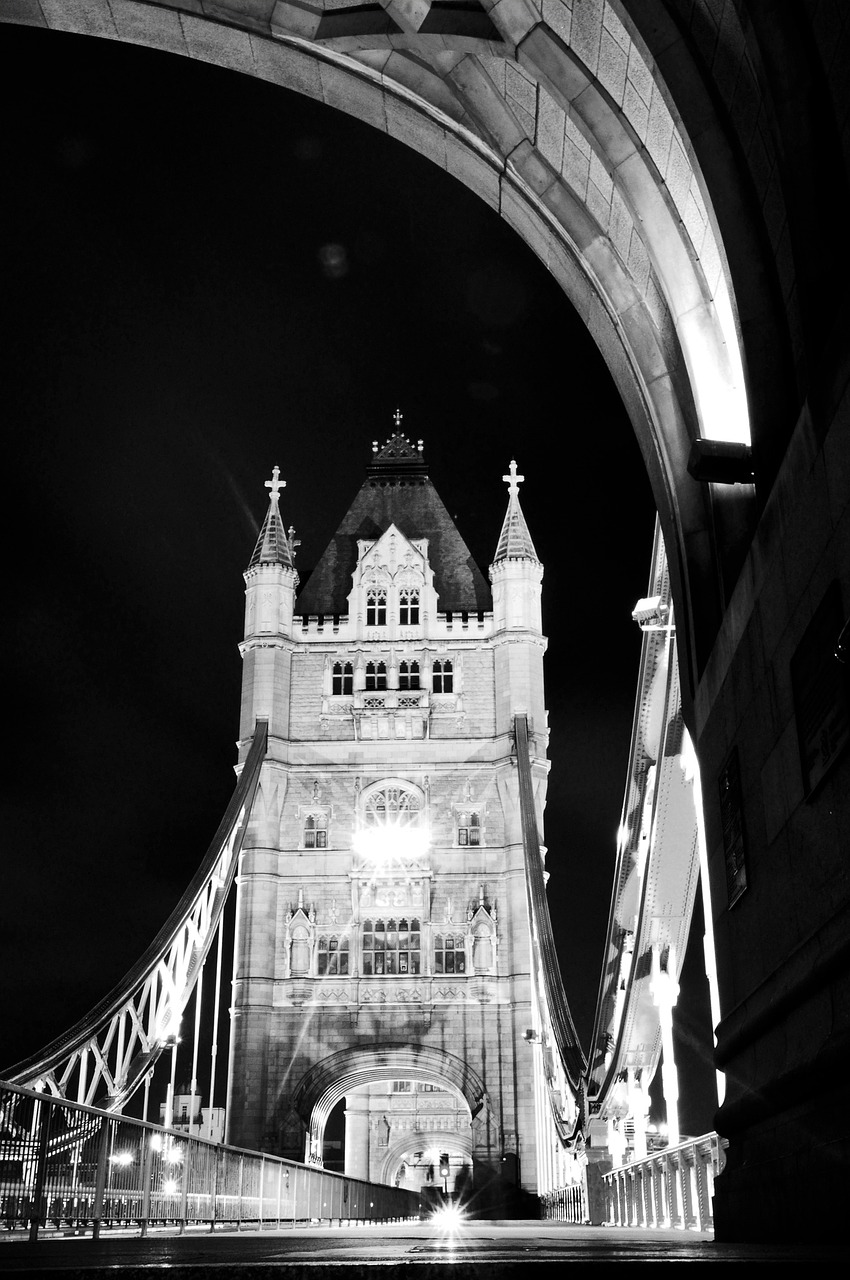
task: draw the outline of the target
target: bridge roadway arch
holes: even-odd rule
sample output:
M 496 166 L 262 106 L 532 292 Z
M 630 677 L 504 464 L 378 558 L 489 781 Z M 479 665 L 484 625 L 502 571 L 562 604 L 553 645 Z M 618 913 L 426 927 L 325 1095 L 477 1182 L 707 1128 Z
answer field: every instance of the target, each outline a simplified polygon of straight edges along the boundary
M 718 1233 L 776 1239 L 824 1225 L 822 1207 L 838 1193 L 821 1155 L 826 1141 L 850 1180 L 850 1130 L 837 1088 L 850 1039 L 848 958 L 850 801 L 845 696 L 827 670 L 850 607 L 847 243 L 832 230 L 848 208 L 848 13 L 842 5 L 739 0 L 484 0 L 459 4 L 410 0 L 351 5 L 348 0 L 184 0 L 181 5 L 130 0 L 16 0 L 0 8 L 4 20 L 143 44 L 264 78 L 355 115 L 432 159 L 495 208 L 547 265 L 595 338 L 631 417 L 656 499 L 670 566 L 685 714 L 702 769 L 721 1005 L 717 1055 L 730 1083 L 717 1126 L 730 1140 L 726 1172 L 718 1183 Z M 823 677 L 835 710 L 828 725 L 799 724 L 802 690 Z M 811 654 L 820 631 L 828 637 L 816 672 Z
M 401 1080 L 417 1081 L 451 1091 L 464 1100 L 472 1122 L 472 1150 L 463 1145 L 456 1148 L 459 1152 L 491 1161 L 494 1153 L 489 1149 L 490 1127 L 486 1122 L 489 1112 L 489 1104 L 482 1079 L 468 1063 L 446 1050 L 420 1045 L 389 1041 L 377 1047 L 356 1047 L 327 1056 L 307 1071 L 296 1086 L 292 1096 L 292 1104 L 305 1131 L 308 1159 L 312 1151 L 321 1154 L 326 1125 L 333 1109 L 342 1098 L 365 1085 L 382 1082 Z M 408 1138 L 395 1143 L 385 1156 L 382 1180 L 388 1181 L 411 1144 Z M 281 1123 L 286 1124 L 286 1117 L 280 1116 Z

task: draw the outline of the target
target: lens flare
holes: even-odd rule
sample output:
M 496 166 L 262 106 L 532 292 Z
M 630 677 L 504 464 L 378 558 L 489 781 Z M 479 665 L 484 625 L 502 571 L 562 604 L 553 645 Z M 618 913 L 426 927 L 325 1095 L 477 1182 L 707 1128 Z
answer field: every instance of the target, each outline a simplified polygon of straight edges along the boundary
M 459 1230 L 465 1221 L 465 1213 L 459 1205 L 448 1204 L 434 1210 L 430 1220 L 443 1231 L 452 1232 Z

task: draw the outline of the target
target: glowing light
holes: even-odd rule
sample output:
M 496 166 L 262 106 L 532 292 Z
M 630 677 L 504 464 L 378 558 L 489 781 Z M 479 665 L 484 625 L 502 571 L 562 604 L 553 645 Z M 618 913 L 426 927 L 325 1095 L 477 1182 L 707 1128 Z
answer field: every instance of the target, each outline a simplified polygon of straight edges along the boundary
M 176 1193 L 178 1189 L 178 1182 L 174 1179 L 165 1179 L 162 1184 L 162 1189 L 165 1194 L 172 1195 Z
M 421 828 L 406 826 L 387 825 L 362 828 L 354 837 L 353 846 L 356 853 L 373 863 L 384 863 L 396 859 L 421 857 L 428 849 L 429 841 L 427 832 Z
M 699 778 L 699 764 L 694 746 L 689 734 L 685 731 L 683 735 L 682 748 L 680 758 L 681 765 L 686 781 L 692 783 Z
M 110 1158 L 111 1163 L 121 1166 L 126 1166 L 133 1162 L 133 1153 L 128 1151 L 121 1151 L 123 1152 L 114 1153 Z
M 432 1215 L 432 1222 L 446 1232 L 453 1232 L 459 1230 L 464 1223 L 466 1215 L 460 1205 L 448 1204 L 435 1210 Z

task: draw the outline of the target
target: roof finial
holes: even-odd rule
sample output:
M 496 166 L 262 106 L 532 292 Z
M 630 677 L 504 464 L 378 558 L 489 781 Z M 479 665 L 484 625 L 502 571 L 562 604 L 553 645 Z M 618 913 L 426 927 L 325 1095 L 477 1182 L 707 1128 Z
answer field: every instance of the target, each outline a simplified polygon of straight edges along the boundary
M 519 490 L 519 484 L 525 481 L 524 475 L 517 475 L 517 465 L 515 460 L 511 460 L 509 467 L 510 474 L 502 476 L 502 480 L 508 484 L 509 495 L 517 498 Z
M 279 490 L 286 487 L 286 482 L 279 479 L 280 473 L 279 466 L 273 466 L 272 480 L 264 482 L 265 486 L 271 490 L 270 497 L 271 502 L 275 504 L 279 501 Z
M 395 414 L 393 415 L 393 419 L 396 425 L 396 429 L 399 430 L 403 415 L 397 407 Z

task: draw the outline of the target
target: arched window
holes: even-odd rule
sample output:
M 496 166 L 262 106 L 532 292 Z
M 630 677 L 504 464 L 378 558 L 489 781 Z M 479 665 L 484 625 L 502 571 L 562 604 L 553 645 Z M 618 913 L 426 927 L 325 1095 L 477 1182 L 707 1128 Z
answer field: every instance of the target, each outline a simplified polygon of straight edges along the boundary
M 457 837 L 458 846 L 479 846 L 481 842 L 481 836 L 480 815 L 476 812 L 462 812 L 458 814 Z
M 353 691 L 353 668 L 350 662 L 343 663 L 337 662 L 333 664 L 332 677 L 332 695 L 350 695 Z
M 434 693 L 453 693 L 453 665 L 451 660 L 445 659 L 438 659 L 433 662 L 433 683 L 432 687 Z
M 367 592 L 366 621 L 367 626 L 381 626 L 386 625 L 387 593 L 384 589 L 371 588 Z
M 297 924 L 290 935 L 290 973 L 291 977 L 309 976 L 310 970 L 311 948 L 309 932 L 306 926 Z
M 368 691 L 382 691 L 387 689 L 387 676 L 385 663 L 381 662 L 370 662 L 366 664 L 365 679 L 365 689 Z
M 304 849 L 327 848 L 327 827 L 328 821 L 326 813 L 308 815 L 305 821 L 304 830 Z
M 422 805 L 418 794 L 401 786 L 392 785 L 383 787 L 368 794 L 364 802 L 363 814 L 364 824 L 368 827 L 397 827 L 419 826 Z
M 347 975 L 349 971 L 349 942 L 347 937 L 334 935 L 322 935 L 319 939 L 318 947 L 317 970 L 319 976 L 332 975 Z
M 399 626 L 415 626 L 419 624 L 420 610 L 419 603 L 420 599 L 418 590 L 413 588 L 401 588 L 399 595 Z
M 399 668 L 399 690 L 419 690 L 420 686 L 419 663 L 414 661 L 401 661 Z
M 419 919 L 363 920 L 361 936 L 361 950 L 362 972 L 364 976 L 403 975 L 419 975 L 421 968 L 421 932 Z
M 434 974 L 460 974 L 465 973 L 465 957 L 463 937 L 458 934 L 436 934 L 434 941 Z

